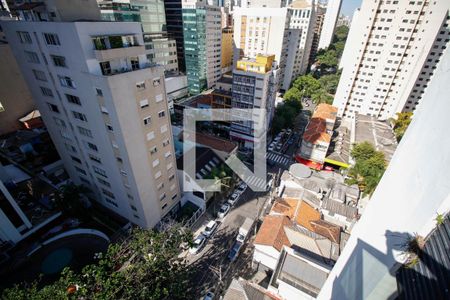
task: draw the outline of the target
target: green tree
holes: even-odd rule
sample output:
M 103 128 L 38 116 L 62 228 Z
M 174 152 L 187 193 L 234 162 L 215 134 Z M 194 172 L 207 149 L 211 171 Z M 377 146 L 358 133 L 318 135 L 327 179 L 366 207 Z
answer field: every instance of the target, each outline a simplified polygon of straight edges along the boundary
M 386 169 L 386 163 L 384 154 L 373 147 L 373 145 L 368 142 L 363 142 L 354 146 L 351 152 L 352 157 L 356 160 L 355 165 L 349 169 L 348 175 L 349 179 L 347 181 L 348 184 L 357 184 L 365 196 L 366 195 L 371 195 L 374 191 Z
M 316 60 L 318 61 L 321 66 L 326 67 L 337 67 L 338 63 L 338 59 L 336 51 L 331 49 L 332 50 L 327 50 L 326 52 L 321 55 L 318 55 Z
M 302 96 L 305 97 L 311 97 L 312 94 L 321 88 L 321 86 L 318 80 L 316 79 L 311 75 L 306 75 L 298 77 L 295 81 L 294 80 L 293 87 L 294 87 L 300 91 Z
M 339 72 L 335 74 L 332 74 L 324 75 L 318 79 L 322 87 L 327 93 L 335 95 L 340 78 L 340 72 Z
M 192 232 L 178 226 L 173 226 L 162 232 L 139 229 L 134 229 L 128 239 L 118 244 L 111 244 L 106 253 L 99 255 L 98 263 L 84 267 L 81 273 L 76 273 L 67 268 L 62 272 L 59 279 L 53 283 L 42 287 L 36 282 L 30 285 L 17 285 L 3 292 L 2 299 L 13 300 L 76 299 L 184 299 L 194 298 L 189 281 L 192 271 L 184 258 L 178 255 L 192 244 Z
M 295 87 L 291 87 L 293 88 L 288 89 L 284 95 L 283 98 L 284 101 L 301 101 L 302 95 L 300 91 L 300 90 Z
M 337 27 L 334 34 L 334 42 L 341 41 L 346 41 L 348 35 L 349 29 L 350 28 L 344 25 L 343 25 L 338 27 Z
M 333 100 L 333 97 L 326 92 L 326 90 L 322 89 L 322 88 L 318 90 L 311 95 L 311 98 L 314 103 L 317 104 L 323 103 L 332 104 Z
M 55 198 L 55 202 L 59 209 L 66 213 L 69 216 L 84 219 L 88 218 L 87 209 L 89 204 L 84 198 L 90 191 L 88 188 L 82 185 L 76 185 L 71 183 L 62 186 L 59 191 L 59 192 Z
M 397 119 L 394 120 L 394 133 L 396 137 L 398 142 L 401 140 L 408 127 L 411 122 L 411 118 L 413 114 L 412 112 L 405 112 L 403 113 L 397 113 Z

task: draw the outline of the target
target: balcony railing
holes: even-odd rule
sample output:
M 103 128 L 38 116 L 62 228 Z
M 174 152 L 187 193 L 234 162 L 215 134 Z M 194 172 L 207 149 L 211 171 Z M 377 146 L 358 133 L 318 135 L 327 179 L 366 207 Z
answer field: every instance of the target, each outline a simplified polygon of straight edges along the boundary
M 105 36 L 95 37 L 91 40 L 93 40 L 94 48 L 96 50 L 106 50 L 111 49 L 126 48 L 130 47 L 139 46 L 137 39 L 134 35 L 113 35 L 109 36 Z

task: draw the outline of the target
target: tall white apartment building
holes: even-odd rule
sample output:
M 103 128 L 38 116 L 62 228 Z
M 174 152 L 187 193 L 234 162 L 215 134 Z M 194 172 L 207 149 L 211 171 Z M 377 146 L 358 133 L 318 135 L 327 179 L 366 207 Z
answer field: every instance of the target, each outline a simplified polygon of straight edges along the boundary
M 268 55 L 275 55 L 275 60 L 279 66 L 280 72 L 279 78 L 283 84 L 287 62 L 289 39 L 289 16 L 287 8 L 270 8 L 266 7 L 246 8 L 235 7 L 233 15 L 234 19 L 234 53 L 233 57 L 234 61 L 234 65 L 236 68 L 237 61 L 244 57 L 251 58 L 256 58 L 257 54 Z
M 298 45 L 296 46 L 289 44 L 289 48 L 294 47 L 295 49 L 295 56 L 292 69 L 292 75 L 285 75 L 284 89 L 288 89 L 291 83 L 289 79 L 293 80 L 298 76 L 306 73 L 309 63 L 309 59 L 313 42 L 315 23 L 315 0 L 308 1 L 304 0 L 293 1 L 289 6 L 290 18 L 289 29 L 300 29 L 300 37 Z
M 449 218 L 437 229 L 437 214 L 444 215 L 450 211 L 450 190 L 447 168 L 450 164 L 450 135 L 446 134 L 448 130 L 448 113 L 450 109 L 450 51 L 446 49 L 435 71 L 436 72 L 423 96 L 425 101 L 418 107 L 414 118 L 396 150 L 385 173 L 360 219 L 353 229 L 351 236 L 321 290 L 317 299 L 445 299 L 449 297 L 448 281 L 449 259 L 448 261 Z M 408 269 L 400 268 L 407 258 L 405 244 L 415 234 L 424 237 L 426 242 L 417 264 Z M 409 285 L 401 287 L 413 293 L 408 296 L 401 295 L 399 290 L 401 281 L 407 281 Z M 407 272 L 407 278 L 398 276 L 403 272 Z
M 394 117 L 396 113 L 404 111 L 414 111 L 419 103 L 431 79 L 444 51 L 448 47 L 450 38 L 449 29 L 450 20 L 449 15 L 450 1 L 374 1 L 364 0 L 360 10 L 355 14 L 342 59 L 345 63 L 333 105 L 338 107 L 338 115 L 348 118 L 353 118 L 356 112 L 376 117 L 383 120 Z
M 165 89 L 163 68 L 149 64 L 146 57 L 140 24 L 90 21 L 70 22 L 41 22 L 7 21 L 1 23 L 21 70 L 59 154 L 72 181 L 77 184 L 84 184 L 92 190 L 95 199 L 110 210 L 145 228 L 152 228 L 165 216 L 179 209 L 180 191 L 177 178 L 175 157 Z
M 238 61 L 236 67 L 233 71 L 232 98 L 232 108 L 247 109 L 257 108 L 266 110 L 266 122 L 269 128 L 274 114 L 274 105 L 279 83 L 279 69 L 274 55 L 257 55 L 256 58 L 244 58 Z M 255 143 L 260 143 L 261 139 L 266 137 L 260 136 L 255 136 L 252 121 L 245 122 L 233 122 L 231 126 L 230 136 L 232 140 L 237 142 L 241 147 L 248 148 L 253 148 Z
M 321 33 L 319 42 L 318 49 L 324 49 L 328 47 L 332 42 L 333 37 L 338 18 L 342 3 L 342 0 L 328 0 L 327 6 Z

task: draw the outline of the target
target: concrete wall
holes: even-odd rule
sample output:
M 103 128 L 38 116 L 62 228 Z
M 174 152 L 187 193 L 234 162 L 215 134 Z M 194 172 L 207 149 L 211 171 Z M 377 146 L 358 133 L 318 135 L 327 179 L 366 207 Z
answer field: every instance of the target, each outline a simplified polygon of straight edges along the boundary
M 448 179 L 448 170 L 450 166 L 450 136 L 446 133 L 448 129 L 448 113 L 450 109 L 448 98 L 450 91 L 450 52 L 446 49 L 435 75 L 423 97 L 425 101 L 418 109 L 414 118 L 397 149 L 386 171 L 360 220 L 355 226 L 348 242 L 332 271 L 320 294 L 318 299 L 386 299 L 396 294 L 397 285 L 394 276 L 398 262 L 403 262 L 405 258 L 400 245 L 406 241 L 408 235 L 417 233 L 425 237 L 436 225 L 435 218 L 438 213 L 444 213 L 450 211 L 450 183 Z
M 22 128 L 21 124 L 18 120 L 36 108 L 36 105 L 33 100 L 30 92 L 20 70 L 9 44 L 0 43 L 0 81 L 1 85 L 0 90 L 0 104 L 3 108 L 0 107 L 0 136 L 5 134 L 10 133 Z

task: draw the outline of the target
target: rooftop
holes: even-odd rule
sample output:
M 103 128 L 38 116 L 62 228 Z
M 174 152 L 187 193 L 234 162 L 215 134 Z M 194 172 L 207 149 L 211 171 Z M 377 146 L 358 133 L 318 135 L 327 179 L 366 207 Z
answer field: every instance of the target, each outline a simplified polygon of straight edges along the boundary
M 211 170 L 223 164 L 223 162 L 219 156 L 215 152 L 209 148 L 197 146 L 188 151 L 195 151 L 196 158 L 195 162 L 190 162 L 191 164 L 195 164 L 196 179 L 202 179 L 207 177 L 211 174 Z M 177 167 L 179 170 L 183 170 L 183 164 L 184 154 L 177 159 Z
M 227 154 L 231 154 L 237 147 L 237 145 L 231 141 L 207 134 L 196 132 L 195 142 L 199 145 L 210 148 L 217 151 L 226 152 Z M 181 134 L 181 139 L 183 138 L 184 134 Z
M 328 128 L 333 127 L 336 119 L 337 112 L 337 108 L 331 105 L 327 104 L 321 103 L 316 108 L 307 126 L 303 135 L 303 140 L 313 144 L 320 142 L 325 143 L 330 143 L 331 139 L 331 136 L 328 131 L 330 131 L 334 128 Z
M 258 54 L 255 58 L 251 58 L 245 57 L 240 60 L 237 61 L 237 65 L 235 69 L 243 71 L 254 72 L 263 74 L 266 73 L 272 69 L 272 65 L 275 59 L 275 55 L 266 55 Z
M 256 284 L 247 281 L 241 278 L 237 279 L 233 279 L 224 296 L 222 300 L 240 300 L 244 299 L 253 300 L 280 300 L 282 299 L 266 290 L 260 286 Z
M 350 140 L 351 136 L 350 131 L 348 124 L 340 123 L 334 130 L 333 136 L 332 136 L 325 161 L 345 167 L 349 167 L 348 166 L 350 155 L 350 147 L 351 145 Z
M 354 138 L 350 143 L 360 143 L 364 141 L 370 142 L 377 150 L 381 151 L 385 154 L 385 158 L 388 163 L 390 161 L 395 151 L 398 144 L 394 133 L 391 127 L 387 121 L 380 121 L 373 117 L 359 114 L 355 115 L 354 128 L 355 131 Z
M 263 245 L 272 246 L 279 251 L 281 252 L 283 245 L 290 246 L 289 238 L 288 239 L 284 230 L 284 226 L 289 226 L 291 223 L 288 217 L 284 216 L 267 215 L 264 220 L 256 236 L 254 243 Z
M 357 207 L 347 205 L 338 201 L 325 198 L 322 203 L 322 208 L 327 210 L 334 214 L 338 214 L 347 218 L 348 219 L 354 219 L 357 217 L 358 211 Z

